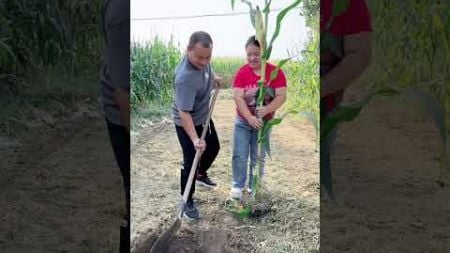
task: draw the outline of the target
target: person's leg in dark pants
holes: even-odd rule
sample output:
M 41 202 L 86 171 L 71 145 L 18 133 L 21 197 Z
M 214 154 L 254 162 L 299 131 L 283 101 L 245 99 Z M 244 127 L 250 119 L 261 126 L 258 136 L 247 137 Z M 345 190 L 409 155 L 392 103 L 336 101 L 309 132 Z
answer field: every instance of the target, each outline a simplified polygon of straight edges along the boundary
M 209 128 L 205 137 L 206 148 L 202 155 L 197 168 L 199 177 L 207 177 L 207 171 L 217 156 L 220 148 L 218 137 L 212 120 Z M 181 195 L 183 195 L 185 187 L 187 183 L 189 174 L 192 166 L 196 151 L 188 135 L 182 127 L 176 126 L 177 135 L 183 152 L 183 167 L 181 171 Z M 189 196 L 188 201 L 192 201 L 192 196 L 195 191 L 195 183 L 192 184 Z M 197 133 L 200 137 L 203 129 L 201 125 L 195 127 Z
M 188 179 L 190 171 L 192 166 L 196 151 L 190 138 L 183 128 L 184 127 L 176 126 L 176 130 L 179 141 L 182 149 L 183 157 L 183 165 L 181 171 L 181 195 L 183 195 Z M 190 193 L 188 198 L 188 202 L 192 202 L 193 198 L 193 194 L 195 191 L 195 183 L 193 183 L 191 187 Z
M 121 226 L 120 231 L 120 252 L 130 252 L 130 136 L 128 132 L 125 127 L 119 125 L 113 124 L 107 121 L 107 125 L 110 139 L 118 166 L 119 166 L 123 180 L 123 183 L 125 192 L 126 208 L 126 212 L 125 219 L 127 223 L 126 226 Z
M 212 120 L 210 122 L 210 127 L 207 132 L 206 137 L 205 135 L 206 148 L 201 157 L 198 169 L 197 180 L 199 180 L 203 185 L 208 184 L 205 186 L 215 186 L 215 184 L 210 181 L 208 177 L 207 172 L 216 158 L 220 150 L 220 146 L 216 130 Z M 201 126 L 199 130 L 204 130 Z

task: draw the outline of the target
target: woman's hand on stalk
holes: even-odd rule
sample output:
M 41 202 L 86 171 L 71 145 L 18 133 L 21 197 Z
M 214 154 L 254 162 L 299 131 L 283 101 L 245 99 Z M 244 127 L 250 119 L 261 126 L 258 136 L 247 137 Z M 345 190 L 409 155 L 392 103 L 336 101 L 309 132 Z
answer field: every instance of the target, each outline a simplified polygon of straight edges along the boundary
M 266 116 L 266 115 L 270 113 L 270 111 L 267 106 L 260 106 L 262 107 L 257 107 L 256 109 L 256 113 L 257 117 L 262 118 Z
M 250 116 L 247 120 L 250 126 L 251 125 L 253 128 L 258 129 L 262 127 L 262 121 L 255 116 L 251 115 L 253 116 Z

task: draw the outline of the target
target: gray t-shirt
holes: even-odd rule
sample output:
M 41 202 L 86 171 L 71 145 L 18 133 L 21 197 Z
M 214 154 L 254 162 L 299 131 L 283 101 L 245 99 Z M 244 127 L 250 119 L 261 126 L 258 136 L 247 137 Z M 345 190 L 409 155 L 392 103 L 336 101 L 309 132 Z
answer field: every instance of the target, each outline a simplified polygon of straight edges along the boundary
M 130 2 L 126 0 L 105 0 L 102 11 L 103 21 L 103 27 L 106 45 L 105 56 L 105 60 L 102 71 L 101 84 L 100 91 L 102 104 L 106 119 L 111 123 L 118 125 L 122 125 L 120 118 L 119 109 L 115 99 L 114 92 L 119 87 L 129 92 L 130 88 L 130 45 L 129 47 L 130 33 Z
M 190 112 L 195 126 L 204 124 L 209 110 L 209 104 L 211 96 L 213 75 L 210 63 L 204 69 L 200 70 L 193 66 L 185 56 L 177 67 L 175 72 L 174 97 L 174 103 L 172 109 L 172 114 L 175 124 L 179 126 L 182 126 L 179 114 L 179 110 Z

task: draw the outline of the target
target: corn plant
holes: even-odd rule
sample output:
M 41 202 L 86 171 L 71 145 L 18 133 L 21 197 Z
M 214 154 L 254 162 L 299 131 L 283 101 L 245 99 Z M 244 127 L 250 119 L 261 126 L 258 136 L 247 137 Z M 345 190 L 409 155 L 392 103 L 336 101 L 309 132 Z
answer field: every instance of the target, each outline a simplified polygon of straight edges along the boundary
M 214 59 L 212 59 L 211 65 L 214 72 L 219 76 L 223 78 L 223 83 L 228 85 L 232 83 L 233 76 L 235 73 L 236 69 L 237 69 L 244 64 L 245 60 L 244 58 L 230 57 L 214 57 Z M 229 86 L 225 86 L 224 88 L 229 88 Z
M 176 65 L 181 58 L 181 52 L 174 44 L 172 40 L 167 43 L 163 41 L 157 36 L 152 41 L 143 43 L 133 42 L 131 45 L 130 68 L 131 66 L 130 79 L 131 84 L 130 95 L 131 110 L 138 113 L 140 109 L 155 108 L 159 112 L 166 112 L 171 104 L 173 95 L 173 83 Z M 154 114 L 154 112 L 149 113 Z
M 250 20 L 253 27 L 255 28 L 256 38 L 260 45 L 262 51 L 261 66 L 261 78 L 258 82 L 258 91 L 256 101 L 257 106 L 263 106 L 266 95 L 269 96 L 273 96 L 273 89 L 269 89 L 264 86 L 266 74 L 265 72 L 267 62 L 270 58 L 273 46 L 275 41 L 279 35 L 281 28 L 282 21 L 287 14 L 290 11 L 300 4 L 301 0 L 296 0 L 291 4 L 282 10 L 277 16 L 275 30 L 269 41 L 267 35 L 267 33 L 269 14 L 272 0 L 265 0 L 264 8 L 262 10 L 256 3 L 255 8 L 250 1 L 245 0 L 241 0 L 242 3 L 247 4 L 250 10 Z M 263 153 L 265 149 L 270 158 L 270 145 L 268 135 L 270 129 L 282 122 L 282 117 L 269 120 L 263 119 L 263 127 L 258 130 L 258 145 L 257 168 L 252 182 L 253 188 L 253 198 L 257 197 L 261 188 L 261 178 Z M 270 75 L 268 86 L 277 76 L 280 68 L 290 60 L 290 58 L 281 60 L 276 68 Z M 244 207 L 234 210 L 240 217 L 248 217 L 251 212 L 251 206 Z M 234 10 L 235 0 L 231 0 L 231 6 Z
M 71 76 L 83 76 L 87 74 L 97 75 L 101 65 L 103 41 L 100 24 L 101 0 L 90 1 L 61 1 L 39 0 L 31 2 L 22 0 L 5 0 L 0 2 L 0 20 L 1 24 L 0 33 L 0 80 L 14 81 L 18 80 L 30 80 L 36 83 L 42 76 L 43 82 L 47 79 L 46 75 L 53 74 L 51 70 Z
M 405 2 L 381 1 L 374 1 L 370 9 L 376 11 L 374 17 L 383 17 L 374 20 L 374 27 L 376 43 L 374 43 L 374 57 L 373 62 L 366 75 L 361 80 L 370 84 L 372 90 L 362 101 L 348 105 L 341 105 L 331 114 L 324 117 L 321 122 L 321 141 L 325 140 L 338 124 L 354 120 L 369 101 L 380 96 L 388 96 L 399 99 L 405 99 L 419 106 L 427 115 L 431 115 L 435 124 L 438 129 L 442 140 L 440 176 L 437 183 L 443 184 L 443 177 L 448 167 L 450 156 L 450 142 L 449 137 L 450 125 L 449 121 L 450 95 L 450 32 L 446 28 L 450 23 L 450 17 L 448 16 L 449 4 L 439 3 L 432 4 L 426 1 Z M 334 0 L 332 12 L 332 17 L 321 33 L 321 50 L 329 50 L 341 57 L 341 40 L 327 31 L 334 19 L 345 12 L 349 5 L 349 0 Z M 331 180 L 331 167 L 321 167 L 321 182 L 328 194 L 333 195 Z M 425 15 L 431 15 L 433 19 L 421 19 Z M 377 80 L 364 80 L 377 75 Z M 393 33 L 388 31 L 387 27 L 397 31 Z M 409 66 L 404 68 L 398 66 Z

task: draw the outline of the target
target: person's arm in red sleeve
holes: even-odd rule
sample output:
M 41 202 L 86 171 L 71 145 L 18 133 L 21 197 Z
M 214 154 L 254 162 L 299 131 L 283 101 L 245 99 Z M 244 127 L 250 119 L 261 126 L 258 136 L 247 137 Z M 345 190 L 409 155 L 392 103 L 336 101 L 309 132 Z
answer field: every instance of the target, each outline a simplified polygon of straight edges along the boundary
M 275 94 L 274 98 L 268 105 L 258 108 L 257 109 L 258 116 L 262 118 L 266 115 L 276 111 L 278 109 L 284 104 L 286 100 L 287 90 L 287 85 L 286 78 L 282 70 L 280 68 L 278 75 L 272 82 L 272 86 L 275 90 Z
M 259 128 L 262 126 L 262 122 L 259 120 L 253 115 L 251 113 L 245 101 L 244 94 L 245 89 L 245 85 L 243 79 L 243 75 L 241 71 L 239 71 L 236 75 L 234 80 L 233 85 L 234 98 L 237 109 L 242 116 L 251 126 L 255 128 Z
M 344 43 L 344 58 L 329 72 L 321 78 L 321 98 L 333 93 L 344 89 L 363 73 L 370 63 L 371 59 L 371 31 L 370 16 L 366 4 L 363 0 L 352 0 L 348 10 L 343 14 L 335 19 L 336 24 L 336 32 L 344 34 L 343 45 Z

